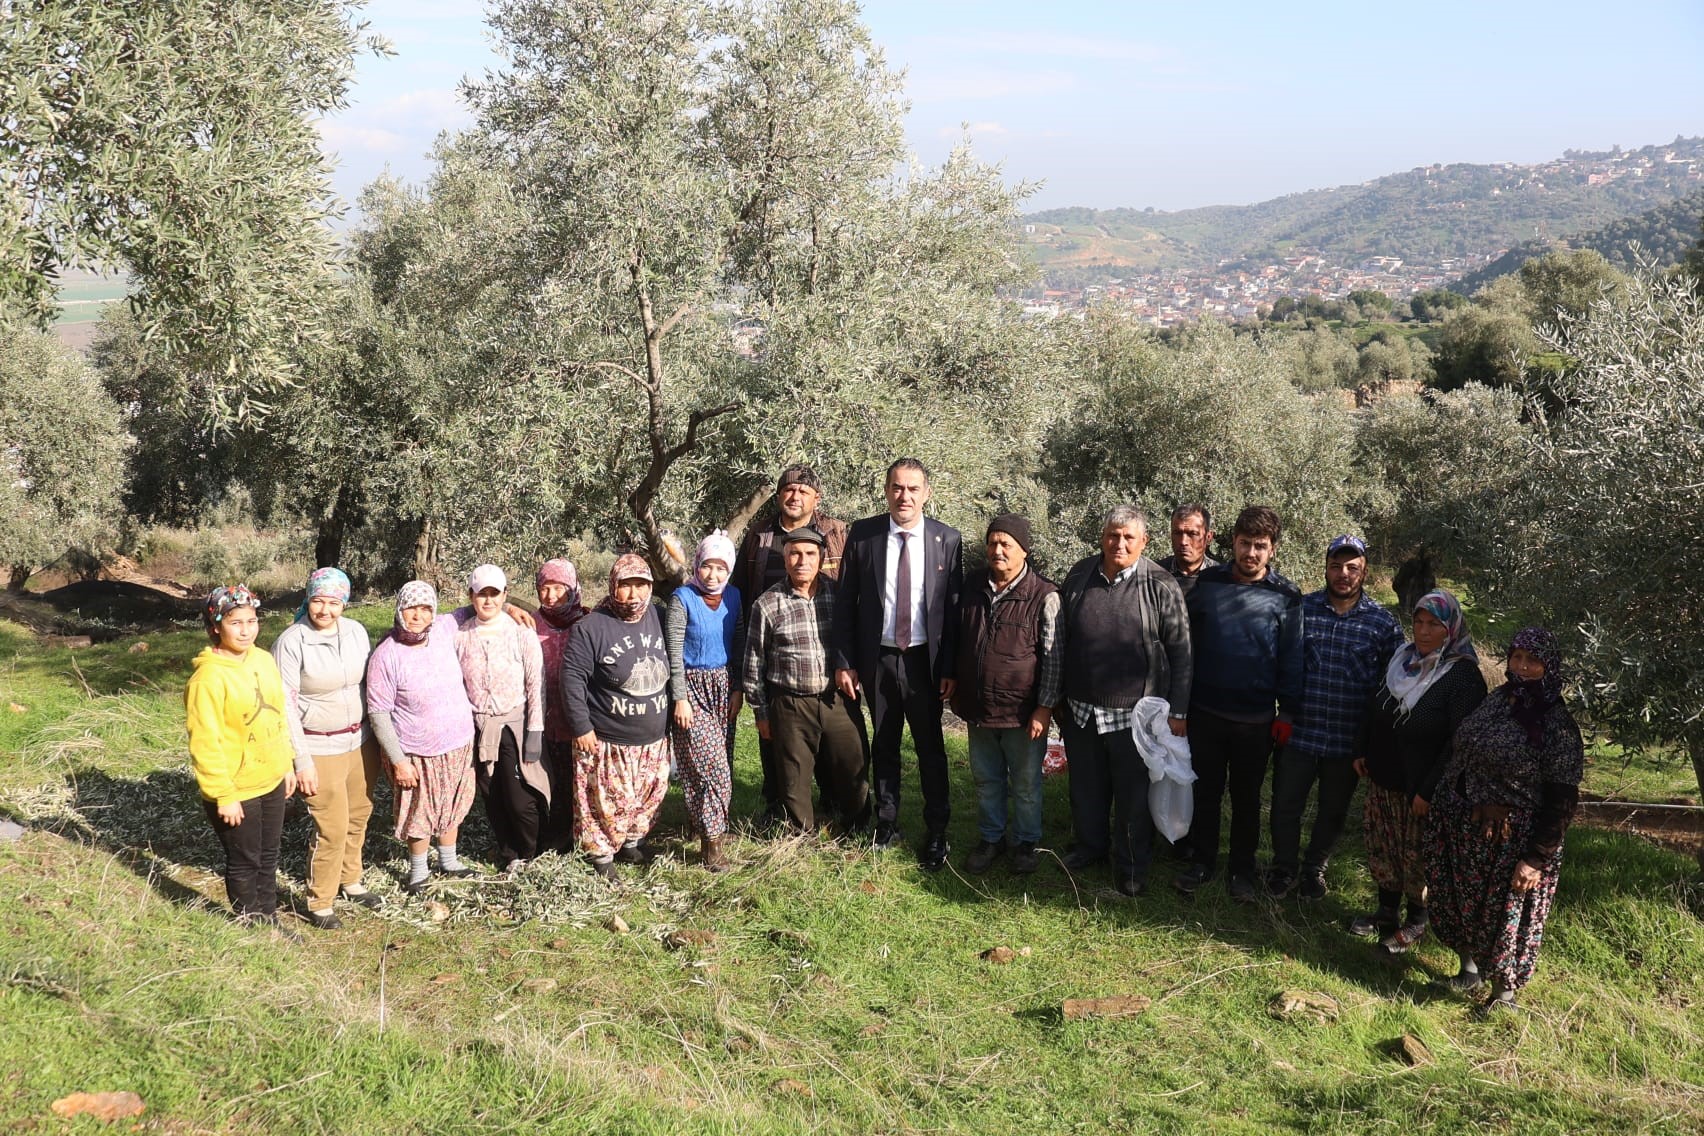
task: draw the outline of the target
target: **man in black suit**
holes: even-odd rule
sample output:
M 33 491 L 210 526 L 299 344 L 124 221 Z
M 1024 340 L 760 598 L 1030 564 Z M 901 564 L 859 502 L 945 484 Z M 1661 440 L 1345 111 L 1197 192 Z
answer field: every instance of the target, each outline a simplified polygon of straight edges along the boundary
M 941 720 L 943 700 L 952 697 L 962 572 L 961 541 L 959 531 L 922 515 L 931 494 L 927 469 L 915 458 L 898 458 L 887 470 L 885 485 L 888 513 L 855 522 L 848 531 L 833 622 L 833 656 L 837 686 L 849 700 L 865 694 L 874 724 L 872 759 L 876 805 L 875 846 L 886 849 L 900 843 L 901 737 L 908 722 L 918 759 L 927 833 L 918 853 L 920 866 L 932 872 L 945 864 L 948 855 L 949 783 Z

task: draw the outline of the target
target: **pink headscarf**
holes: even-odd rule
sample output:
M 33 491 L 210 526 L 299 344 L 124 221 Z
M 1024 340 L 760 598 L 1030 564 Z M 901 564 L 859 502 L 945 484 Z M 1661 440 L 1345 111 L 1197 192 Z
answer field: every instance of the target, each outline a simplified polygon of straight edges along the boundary
M 541 565 L 536 574 L 535 585 L 540 591 L 545 584 L 560 584 L 568 590 L 560 604 L 552 606 L 539 605 L 538 615 L 551 626 L 560 630 L 573 625 L 584 613 L 581 603 L 581 595 L 575 566 L 567 558 L 554 558 Z
M 720 561 L 731 574 L 736 553 L 732 540 L 724 530 L 716 529 L 699 543 L 693 560 L 691 586 L 706 596 L 720 596 L 727 584 L 728 576 L 714 586 L 703 583 L 697 575 L 704 562 L 712 560 Z

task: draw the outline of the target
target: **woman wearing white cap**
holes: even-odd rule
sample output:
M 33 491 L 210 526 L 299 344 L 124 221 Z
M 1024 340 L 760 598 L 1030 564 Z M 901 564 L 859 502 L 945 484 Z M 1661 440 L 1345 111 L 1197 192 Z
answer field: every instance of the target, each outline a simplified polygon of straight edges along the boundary
M 562 789 L 551 781 L 550 766 L 542 762 L 544 721 L 543 658 L 537 635 L 506 613 L 507 577 L 497 565 L 483 564 L 471 573 L 468 583 L 470 604 L 456 611 L 456 652 L 475 723 L 474 768 L 479 788 L 484 796 L 497 859 L 510 874 L 520 871 L 537 854 L 550 848 L 553 835 L 552 804 L 563 801 Z
M 741 619 L 741 594 L 728 581 L 736 552 L 729 536 L 718 528 L 702 540 L 697 549 L 690 581 L 671 595 L 665 623 L 669 649 L 674 761 L 681 771 L 687 814 L 702 843 L 702 866 L 718 873 L 729 867 L 720 843 L 726 832 L 731 791 L 729 726 L 737 717 L 743 700 L 740 691 L 730 689 L 730 664 Z

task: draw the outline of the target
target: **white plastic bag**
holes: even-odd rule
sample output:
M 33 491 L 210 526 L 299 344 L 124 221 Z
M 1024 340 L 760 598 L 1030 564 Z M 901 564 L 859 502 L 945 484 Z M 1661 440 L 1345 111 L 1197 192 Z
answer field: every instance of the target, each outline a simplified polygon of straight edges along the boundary
M 1193 783 L 1196 779 L 1187 739 L 1172 735 L 1168 721 L 1170 707 L 1166 700 L 1154 697 L 1140 699 L 1134 710 L 1132 728 L 1134 741 L 1148 769 L 1150 781 L 1149 806 L 1154 827 L 1168 840 L 1175 843 L 1188 833 L 1193 817 Z

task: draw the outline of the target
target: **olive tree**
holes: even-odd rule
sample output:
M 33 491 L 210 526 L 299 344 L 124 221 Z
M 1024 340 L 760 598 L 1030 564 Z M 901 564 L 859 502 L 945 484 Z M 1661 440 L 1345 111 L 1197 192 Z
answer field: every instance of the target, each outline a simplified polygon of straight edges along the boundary
M 0 528 L 0 564 L 7 568 L 9 588 L 21 589 L 35 570 L 59 558 L 67 549 L 100 544 L 119 513 L 127 440 L 118 408 L 81 360 L 41 332 L 0 322 L 0 512 L 7 520 Z
M 1304 395 L 1290 380 L 1287 353 L 1214 323 L 1199 324 L 1174 347 L 1162 347 L 1126 316 L 1104 311 L 1085 324 L 1081 348 L 1088 363 L 1089 392 L 1059 421 L 1047 445 L 1045 482 L 1067 527 L 1087 535 L 1104 509 L 1121 500 L 1140 502 L 1157 518 L 1184 501 L 1204 501 L 1222 521 L 1218 529 L 1228 537 L 1228 520 L 1246 504 L 1274 506 L 1284 520 L 1283 570 L 1302 580 L 1318 579 L 1326 541 L 1337 532 L 1352 531 L 1381 488 L 1353 462 L 1353 418 L 1338 398 Z
M 1366 521 L 1383 560 L 1393 563 L 1416 553 L 1450 574 L 1466 575 L 1495 558 L 1501 530 L 1500 497 L 1521 478 L 1533 427 L 1523 420 L 1524 403 L 1513 390 L 1470 383 L 1460 390 L 1382 398 L 1359 416 L 1355 437 L 1356 459 L 1370 482 L 1384 485 L 1387 494 Z
M 971 494 L 990 498 L 1031 488 L 1038 436 L 1030 410 L 1044 406 L 1046 336 L 1023 325 L 996 288 L 1028 278 L 1010 227 L 1022 194 L 961 150 L 937 171 L 906 167 L 898 83 L 847 0 L 780 0 L 731 6 L 688 0 L 509 0 L 492 11 L 504 68 L 465 88 L 479 120 L 445 152 L 504 181 L 504 195 L 525 219 L 511 239 L 491 244 L 492 271 L 459 272 L 467 287 L 507 294 L 508 313 L 488 308 L 485 337 L 526 344 L 526 351 L 485 356 L 475 370 L 505 384 L 549 378 L 559 395 L 540 388 L 533 405 L 560 411 L 555 491 L 565 504 L 589 511 L 600 534 L 642 548 L 659 571 L 673 570 L 665 525 L 743 524 L 761 503 L 776 464 L 810 455 L 861 494 L 895 452 L 934 449 L 944 478 L 978 465 Z M 1018 420 L 995 414 L 1004 399 Z
M 334 246 L 325 222 L 333 210 L 328 173 L 313 120 L 344 105 L 356 55 L 364 48 L 386 50 L 353 15 L 360 5 L 346 0 L 204 0 L 166 5 L 143 0 L 29 0 L 0 6 L 0 307 L 50 318 L 55 277 L 64 268 L 92 265 L 129 273 L 132 304 L 147 338 L 166 341 L 189 373 L 204 377 L 197 404 L 204 414 L 228 422 L 259 413 L 288 379 L 292 345 L 312 333 Z
M 1563 313 L 1558 325 L 1540 332 L 1544 344 L 1573 363 L 1554 383 L 1562 410 L 1540 419 L 1516 482 L 1499 494 L 1509 537 L 1480 584 L 1489 600 L 1543 620 L 1566 641 L 1588 712 L 1627 740 L 1678 740 L 1685 744 L 1704 790 L 1704 639 L 1697 633 L 1704 616 L 1704 576 L 1697 570 L 1695 550 L 1704 544 L 1704 303 L 1681 279 L 1661 280 L 1649 273 L 1629 282 L 1622 297 L 1603 297 L 1582 314 Z

